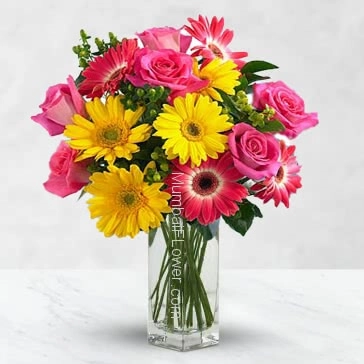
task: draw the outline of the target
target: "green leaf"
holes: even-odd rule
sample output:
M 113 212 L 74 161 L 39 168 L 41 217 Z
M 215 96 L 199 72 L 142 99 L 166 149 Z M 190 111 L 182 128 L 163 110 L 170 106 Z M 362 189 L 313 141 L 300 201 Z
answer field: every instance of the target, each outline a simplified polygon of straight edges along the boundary
M 268 76 L 261 76 L 254 73 L 246 73 L 245 76 L 248 82 L 248 85 L 253 83 L 257 81 L 266 80 L 271 78 Z
M 79 194 L 78 200 L 80 200 L 86 193 L 85 189 L 82 189 L 80 195 Z
M 257 129 L 259 131 L 265 133 L 269 132 L 272 133 L 284 131 L 285 129 L 284 125 L 278 120 L 274 119 L 276 120 L 272 120 L 265 122 L 264 126 L 258 126 Z
M 256 61 L 251 61 L 247 63 L 242 67 L 241 72 L 242 74 L 253 73 L 259 72 L 272 69 L 276 69 L 279 67 L 275 65 L 265 61 L 255 60 Z
M 240 111 L 236 106 L 230 96 L 223 91 L 222 90 L 218 90 L 225 104 L 229 109 L 232 116 L 239 119 L 240 117 Z
M 245 200 L 248 201 L 250 205 L 252 210 L 253 210 L 255 218 L 256 217 L 263 218 L 263 216 L 260 210 L 255 204 L 251 203 L 249 202 L 251 201 Z
M 76 77 L 75 83 L 78 88 L 81 83 L 85 78 L 82 74 L 82 71 L 77 78 Z
M 208 224 L 206 227 L 205 225 L 201 225 L 196 219 L 193 223 L 195 226 L 199 231 L 203 237 L 204 240 L 207 241 L 212 239 L 213 237 L 212 233 Z
M 241 83 L 239 85 L 235 87 L 235 91 L 237 92 L 241 90 L 245 91 L 249 84 L 248 80 L 247 79 L 246 75 L 244 75 L 240 78 L 239 82 Z
M 239 209 L 237 213 L 233 216 L 223 216 L 225 222 L 234 230 L 244 236 L 250 228 L 255 217 L 260 217 L 258 218 L 264 217 L 258 207 L 246 199 L 239 205 Z
M 150 229 L 148 235 L 148 246 L 150 247 L 154 241 L 155 236 L 158 230 L 157 228 L 153 228 L 155 229 Z

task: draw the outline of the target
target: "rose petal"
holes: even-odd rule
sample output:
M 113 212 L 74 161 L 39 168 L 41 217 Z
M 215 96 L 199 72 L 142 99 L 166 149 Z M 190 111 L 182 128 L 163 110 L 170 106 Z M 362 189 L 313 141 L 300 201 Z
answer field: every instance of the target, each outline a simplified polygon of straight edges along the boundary
M 65 129 L 63 125 L 58 124 L 52 121 L 45 116 L 44 113 L 42 113 L 31 117 L 32 120 L 38 123 L 44 127 L 48 132 L 50 136 L 53 136 L 58 135 L 63 133 L 64 129 Z

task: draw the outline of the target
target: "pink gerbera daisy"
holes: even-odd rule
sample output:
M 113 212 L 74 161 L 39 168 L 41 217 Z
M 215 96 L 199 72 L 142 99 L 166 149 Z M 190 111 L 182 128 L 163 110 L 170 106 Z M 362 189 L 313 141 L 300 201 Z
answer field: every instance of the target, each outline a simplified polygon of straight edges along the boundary
M 276 207 L 282 202 L 288 209 L 289 205 L 289 198 L 292 193 L 296 193 L 297 189 L 301 188 L 301 178 L 298 174 L 301 168 L 298 164 L 294 155 L 295 146 L 286 146 L 285 142 L 281 140 L 280 143 L 280 149 L 281 153 L 280 160 L 281 165 L 276 175 L 261 182 L 259 182 L 252 186 L 252 191 L 256 191 L 255 196 L 263 200 L 265 203 L 272 199 L 273 199 Z
M 192 169 L 188 164 L 182 165 L 176 160 L 172 161 L 174 165 L 171 174 L 167 177 L 166 182 L 168 187 L 166 191 L 172 195 L 171 204 L 173 204 L 173 199 L 176 195 L 181 202 L 183 210 L 182 214 L 187 220 L 192 221 L 197 219 L 199 223 L 206 225 L 213 222 L 222 215 L 229 216 L 233 215 L 237 212 L 239 208 L 237 203 L 246 198 L 248 194 L 247 189 L 236 181 L 242 178 L 241 174 L 234 168 L 231 153 L 227 152 L 218 159 L 209 159 L 198 167 Z
M 111 48 L 101 56 L 96 57 L 83 72 L 82 74 L 85 78 L 80 85 L 79 90 L 80 93 L 90 98 L 101 97 L 106 92 L 113 94 L 119 89 L 120 83 L 125 77 L 125 75 L 130 74 L 132 70 L 134 62 L 134 54 L 138 47 L 136 39 L 125 39 L 114 48 Z
M 184 27 L 187 32 L 202 44 L 192 48 L 192 56 L 201 56 L 207 59 L 220 58 L 224 60 L 232 59 L 240 69 L 246 63 L 240 59 L 248 55 L 248 52 L 233 52 L 229 50 L 228 45 L 232 40 L 233 36 L 233 31 L 229 29 L 224 29 L 224 18 L 218 19 L 215 15 L 212 19 L 210 24 L 209 18 L 199 15 L 198 20 L 187 18 L 191 25 Z

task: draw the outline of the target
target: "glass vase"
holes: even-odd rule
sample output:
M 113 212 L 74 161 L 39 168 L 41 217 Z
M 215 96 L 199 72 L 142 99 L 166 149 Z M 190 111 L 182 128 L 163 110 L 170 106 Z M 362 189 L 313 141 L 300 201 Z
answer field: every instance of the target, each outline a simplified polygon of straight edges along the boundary
M 148 340 L 150 344 L 180 351 L 188 351 L 218 344 L 219 340 L 218 313 L 218 270 L 219 250 L 218 245 L 219 219 L 208 226 L 203 226 L 196 222 L 190 223 L 180 216 L 175 210 L 167 216 L 161 227 L 150 232 L 148 238 L 149 242 L 148 255 L 149 297 Z

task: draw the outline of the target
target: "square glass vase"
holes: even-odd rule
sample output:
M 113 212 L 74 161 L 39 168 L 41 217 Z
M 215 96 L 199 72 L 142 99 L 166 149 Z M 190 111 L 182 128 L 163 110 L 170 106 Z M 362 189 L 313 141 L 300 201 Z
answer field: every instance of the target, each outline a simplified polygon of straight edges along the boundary
M 197 222 L 189 223 L 177 213 L 169 213 L 161 227 L 150 232 L 148 236 L 148 279 L 149 301 L 148 324 L 148 340 L 150 344 L 179 351 L 188 351 L 219 344 L 218 306 L 219 250 L 219 220 L 207 226 L 202 226 Z

